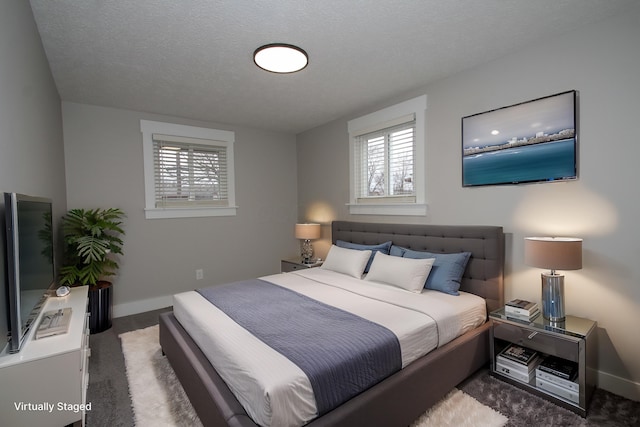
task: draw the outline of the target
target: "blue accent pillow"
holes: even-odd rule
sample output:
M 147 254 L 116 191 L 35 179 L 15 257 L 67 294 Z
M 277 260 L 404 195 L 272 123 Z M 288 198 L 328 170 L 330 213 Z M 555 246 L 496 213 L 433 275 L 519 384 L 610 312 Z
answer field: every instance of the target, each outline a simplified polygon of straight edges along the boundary
M 392 245 L 390 249 L 390 251 L 389 255 L 394 256 L 403 257 L 405 252 L 407 251 L 407 249 L 396 245 Z
M 389 253 L 392 243 L 391 241 L 376 245 L 369 245 L 357 244 L 340 240 L 337 240 L 335 244 L 339 247 L 350 249 L 361 250 L 371 250 L 372 252 L 369 260 L 365 268 L 364 273 L 368 272 L 376 252 L 381 252 L 386 255 L 389 255 Z
M 426 282 L 425 288 L 442 292 L 452 295 L 459 295 L 460 283 L 471 254 L 470 252 L 452 253 L 434 253 L 410 250 L 402 248 L 405 251 L 403 257 L 410 258 L 436 258 Z

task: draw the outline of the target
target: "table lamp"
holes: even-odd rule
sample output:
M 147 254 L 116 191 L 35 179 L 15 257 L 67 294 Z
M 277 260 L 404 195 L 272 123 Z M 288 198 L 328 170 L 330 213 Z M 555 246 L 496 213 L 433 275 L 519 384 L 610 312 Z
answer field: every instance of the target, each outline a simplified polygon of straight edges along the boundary
M 564 275 L 558 274 L 555 270 L 577 270 L 582 268 L 582 239 L 562 237 L 525 237 L 524 256 L 526 264 L 535 267 L 549 269 L 550 273 L 541 273 L 542 287 L 542 311 L 544 318 L 552 322 L 563 322 L 565 318 L 564 289 Z
M 301 251 L 302 262 L 306 264 L 312 264 L 313 249 L 311 243 L 311 239 L 318 239 L 321 233 L 320 224 L 306 223 L 302 223 L 300 224 L 296 224 L 295 229 L 295 238 L 303 240 Z

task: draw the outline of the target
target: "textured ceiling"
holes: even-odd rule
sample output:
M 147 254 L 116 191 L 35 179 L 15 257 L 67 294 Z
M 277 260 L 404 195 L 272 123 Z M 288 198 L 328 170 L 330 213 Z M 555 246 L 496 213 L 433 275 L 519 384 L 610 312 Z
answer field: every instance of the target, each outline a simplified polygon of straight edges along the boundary
M 619 12 L 634 0 L 280 0 L 267 1 L 246 0 L 30 0 L 61 100 L 295 133 L 309 129 L 425 85 L 429 82 L 491 60 L 517 50 L 539 38 L 567 31 Z M 253 64 L 252 53 L 258 46 L 274 42 L 297 44 L 309 53 L 310 63 L 302 72 L 286 75 L 267 73 Z

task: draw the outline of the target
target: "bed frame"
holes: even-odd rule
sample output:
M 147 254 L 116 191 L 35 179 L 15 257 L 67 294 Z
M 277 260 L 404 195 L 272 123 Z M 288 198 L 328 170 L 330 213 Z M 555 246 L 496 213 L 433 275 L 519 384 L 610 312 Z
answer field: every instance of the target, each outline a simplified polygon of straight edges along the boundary
M 489 324 L 488 322 L 413 362 L 405 368 L 326 414 L 306 424 L 311 427 L 333 426 L 348 427 L 356 425 L 379 426 L 407 426 L 457 385 L 489 362 Z M 415 250 L 445 253 L 469 251 L 472 255 L 462 280 L 461 289 L 485 298 L 488 312 L 503 306 L 504 235 L 502 227 L 486 226 L 455 226 L 392 224 L 334 221 L 332 225 L 332 241 L 341 240 L 364 244 L 376 244 L 391 240 L 394 244 Z M 160 315 L 160 344 L 204 426 L 228 426 L 257 427 L 199 348 L 171 312 Z

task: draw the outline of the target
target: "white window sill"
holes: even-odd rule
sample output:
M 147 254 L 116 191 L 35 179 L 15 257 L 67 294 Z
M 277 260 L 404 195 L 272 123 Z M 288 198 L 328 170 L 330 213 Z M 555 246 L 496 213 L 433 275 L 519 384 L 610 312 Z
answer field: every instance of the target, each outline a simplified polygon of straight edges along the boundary
M 211 207 L 189 208 L 167 208 L 163 209 L 157 208 L 145 209 L 145 219 L 177 218 L 198 217 L 236 216 L 237 206 L 232 207 Z
M 365 204 L 346 204 L 349 208 L 349 213 L 355 215 L 386 215 L 409 216 L 426 216 L 428 206 L 425 204 L 403 204 L 399 203 L 393 204 L 374 204 L 369 203 Z

